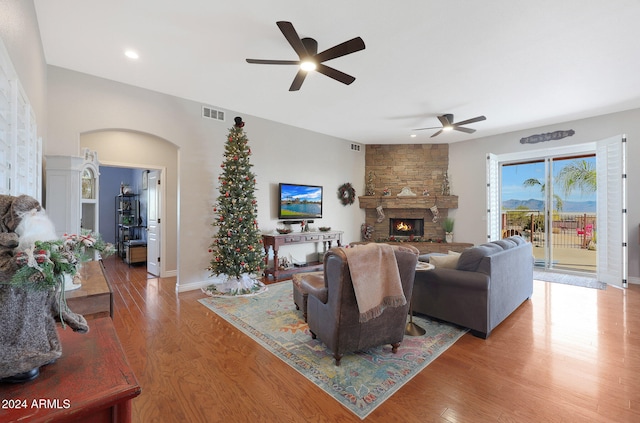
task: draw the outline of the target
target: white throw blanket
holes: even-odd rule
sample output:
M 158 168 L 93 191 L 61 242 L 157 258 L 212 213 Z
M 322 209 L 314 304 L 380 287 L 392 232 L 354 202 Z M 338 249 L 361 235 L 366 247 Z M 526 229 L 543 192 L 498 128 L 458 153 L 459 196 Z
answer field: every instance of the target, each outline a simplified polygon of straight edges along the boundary
M 401 282 L 393 247 L 386 244 L 370 243 L 350 248 L 344 248 L 348 263 L 355 294 L 360 314 L 359 322 L 365 322 L 380 315 L 386 307 L 395 307 L 405 305 L 406 301 Z

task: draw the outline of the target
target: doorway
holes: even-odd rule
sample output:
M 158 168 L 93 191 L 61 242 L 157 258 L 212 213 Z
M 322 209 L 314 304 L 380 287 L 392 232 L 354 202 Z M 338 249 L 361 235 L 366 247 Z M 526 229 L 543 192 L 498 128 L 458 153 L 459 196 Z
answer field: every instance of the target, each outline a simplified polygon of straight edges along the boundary
M 161 170 L 153 170 L 115 166 L 101 165 L 99 169 L 100 177 L 100 230 L 105 241 L 113 243 L 120 258 L 130 264 L 145 263 L 148 272 L 155 276 L 160 276 L 160 269 L 158 265 L 160 254 L 159 206 L 161 203 L 160 190 L 156 187 L 160 178 Z M 150 227 L 153 231 L 149 237 Z

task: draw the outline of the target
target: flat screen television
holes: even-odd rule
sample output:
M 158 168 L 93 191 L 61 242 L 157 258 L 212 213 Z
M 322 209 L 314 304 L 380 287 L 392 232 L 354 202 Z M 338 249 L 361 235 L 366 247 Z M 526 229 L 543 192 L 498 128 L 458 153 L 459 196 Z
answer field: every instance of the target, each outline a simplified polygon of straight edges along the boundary
M 323 195 L 323 186 L 306 185 L 285 183 L 279 183 L 278 212 L 279 219 L 310 219 L 322 217 Z

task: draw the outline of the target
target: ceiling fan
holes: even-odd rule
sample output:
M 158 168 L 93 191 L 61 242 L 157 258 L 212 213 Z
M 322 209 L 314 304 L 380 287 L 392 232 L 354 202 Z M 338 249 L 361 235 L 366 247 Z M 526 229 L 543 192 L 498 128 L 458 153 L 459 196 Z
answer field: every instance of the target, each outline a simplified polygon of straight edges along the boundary
M 445 115 L 437 116 L 443 127 L 436 127 L 418 128 L 413 130 L 422 130 L 435 129 L 440 128 L 440 130 L 435 133 L 431 136 L 432 138 L 440 134 L 445 131 L 455 130 L 467 133 L 473 133 L 477 130 L 461 126 L 473 123 L 486 120 L 486 116 L 477 116 L 477 117 L 458 122 L 453 122 L 454 118 L 453 114 L 443 114 Z
M 295 91 L 299 90 L 308 72 L 314 70 L 347 85 L 351 84 L 355 79 L 354 77 L 323 64 L 323 62 L 343 56 L 365 49 L 365 44 L 359 36 L 318 53 L 317 50 L 318 46 L 317 41 L 311 38 L 300 38 L 291 22 L 283 21 L 278 21 L 277 24 L 283 34 L 298 56 L 300 60 L 278 60 L 246 59 L 247 63 L 258 64 L 291 65 L 298 65 L 300 67 L 288 91 Z

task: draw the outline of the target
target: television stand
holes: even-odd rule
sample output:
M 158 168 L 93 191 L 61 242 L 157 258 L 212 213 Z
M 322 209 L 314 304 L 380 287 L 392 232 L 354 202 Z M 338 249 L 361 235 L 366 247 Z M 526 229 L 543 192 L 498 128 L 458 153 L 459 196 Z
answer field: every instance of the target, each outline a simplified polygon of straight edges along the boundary
M 343 231 L 327 231 L 325 232 L 304 232 L 284 234 L 263 234 L 263 243 L 266 255 L 265 262 L 268 267 L 269 249 L 273 249 L 273 260 L 274 266 L 271 268 L 267 267 L 265 270 L 265 277 L 271 276 L 276 280 L 281 279 L 285 279 L 296 273 L 297 273 L 323 270 L 323 262 L 311 262 L 303 264 L 299 264 L 291 268 L 283 269 L 278 269 L 278 254 L 280 246 L 287 246 L 310 243 L 323 243 L 323 253 L 332 247 L 332 242 L 336 240 L 337 246 L 341 246 Z

